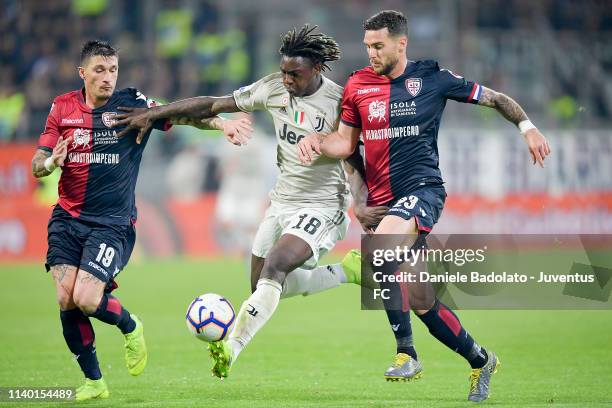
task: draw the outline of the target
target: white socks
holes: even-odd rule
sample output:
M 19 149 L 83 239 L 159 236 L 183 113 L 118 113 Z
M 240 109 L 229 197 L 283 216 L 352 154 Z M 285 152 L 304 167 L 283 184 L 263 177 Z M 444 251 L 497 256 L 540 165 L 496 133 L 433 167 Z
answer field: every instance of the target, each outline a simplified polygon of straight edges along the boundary
M 262 328 L 270 318 L 276 309 L 280 299 L 300 295 L 308 295 L 334 288 L 348 281 L 340 263 L 331 265 L 319 266 L 314 269 L 306 269 L 298 268 L 289 273 L 282 285 L 275 281 L 263 278 L 258 280 L 256 289 L 242 305 L 236 319 L 235 327 L 230 335 L 228 342 L 232 350 L 232 361 L 234 362 L 240 353 L 252 339 L 258 330 Z
M 287 298 L 298 295 L 310 295 L 330 289 L 334 288 L 347 281 L 347 279 L 340 263 L 332 265 L 327 265 L 319 266 L 313 269 L 308 269 L 298 268 L 294 270 L 287 275 L 282 288 L 281 298 Z
M 263 278 L 258 281 L 256 289 L 251 295 L 243 304 L 237 316 L 235 328 L 233 329 L 228 342 L 232 349 L 232 361 L 234 362 L 244 347 L 248 344 L 259 329 L 265 325 L 272 315 L 277 307 L 280 299 L 282 289 L 281 284 L 275 281 Z

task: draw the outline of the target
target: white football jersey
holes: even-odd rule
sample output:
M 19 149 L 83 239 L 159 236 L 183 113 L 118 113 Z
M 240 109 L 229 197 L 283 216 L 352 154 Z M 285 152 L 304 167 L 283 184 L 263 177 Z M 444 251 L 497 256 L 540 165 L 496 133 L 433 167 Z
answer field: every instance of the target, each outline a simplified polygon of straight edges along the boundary
M 239 109 L 246 112 L 257 110 L 267 110 L 273 118 L 277 142 L 277 164 L 280 170 L 280 174 L 276 184 L 270 194 L 271 199 L 281 202 L 303 204 L 312 207 L 326 207 L 334 205 L 344 209 L 348 204 L 348 191 L 341 160 L 319 156 L 309 165 L 302 165 L 298 158 L 297 143 L 306 135 L 312 133 L 331 133 L 337 129 L 343 88 L 332 81 L 323 76 L 323 84 L 314 94 L 303 97 L 291 97 L 282 84 L 282 74 L 278 72 L 267 76 L 250 85 L 234 91 L 233 96 Z

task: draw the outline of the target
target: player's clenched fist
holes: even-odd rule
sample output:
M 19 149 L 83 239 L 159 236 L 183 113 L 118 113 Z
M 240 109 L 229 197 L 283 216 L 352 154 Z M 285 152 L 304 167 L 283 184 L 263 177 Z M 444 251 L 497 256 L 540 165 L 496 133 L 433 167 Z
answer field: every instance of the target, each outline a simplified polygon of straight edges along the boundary
M 319 155 L 321 154 L 321 144 L 323 140 L 323 135 L 314 133 L 316 134 L 310 134 L 301 139 L 298 145 L 298 156 L 302 164 L 311 164 L 315 157 L 313 152 Z

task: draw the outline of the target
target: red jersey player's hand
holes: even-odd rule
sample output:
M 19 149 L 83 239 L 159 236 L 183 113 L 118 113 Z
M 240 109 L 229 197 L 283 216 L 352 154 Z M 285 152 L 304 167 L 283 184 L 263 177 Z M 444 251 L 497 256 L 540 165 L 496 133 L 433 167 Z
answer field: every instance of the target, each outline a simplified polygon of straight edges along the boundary
M 322 141 L 322 135 L 314 133 L 306 136 L 298 142 L 298 156 L 302 164 L 306 165 L 311 163 L 314 159 L 313 151 L 314 152 L 320 155 L 321 154 L 321 150 L 320 146 Z
M 537 128 L 533 128 L 525 131 L 524 137 L 528 145 L 529 151 L 532 157 L 533 162 L 534 166 L 537 162 L 542 167 L 544 167 L 544 161 L 546 157 L 551 153 L 551 149 L 549 144 L 545 137 L 543 136 Z
M 140 108 L 118 107 L 118 109 L 126 113 L 116 115 L 114 119 L 113 127 L 125 126 L 125 128 L 118 133 L 116 137 L 120 138 L 124 136 L 129 132 L 133 130 L 137 130 L 138 134 L 136 138 L 136 143 L 140 144 L 145 135 L 153 127 L 153 121 L 149 109 L 145 108 Z
M 242 119 L 230 120 L 222 120 L 222 130 L 226 137 L 229 142 L 237 146 L 246 145 L 249 139 L 251 138 L 253 131 L 252 125 L 250 120 L 246 118 L 240 118 Z
M 374 232 L 374 229 L 386 215 L 389 209 L 389 208 L 385 206 L 381 206 L 371 207 L 363 205 L 358 205 L 354 207 L 354 213 L 362 228 L 366 233 L 370 234 Z
M 68 144 L 72 141 L 73 137 L 69 136 L 68 138 L 64 139 L 60 136 L 58 139 L 57 143 L 53 150 L 52 155 L 53 163 L 57 166 L 63 166 L 67 155 L 67 148 Z

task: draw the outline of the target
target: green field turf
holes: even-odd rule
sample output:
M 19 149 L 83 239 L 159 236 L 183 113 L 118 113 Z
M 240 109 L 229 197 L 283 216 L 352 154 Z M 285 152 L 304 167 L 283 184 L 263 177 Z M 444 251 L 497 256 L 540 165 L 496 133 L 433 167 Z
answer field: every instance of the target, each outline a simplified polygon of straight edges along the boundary
M 209 291 L 226 295 L 237 309 L 249 292 L 245 265 L 237 261 L 175 261 L 133 262 L 119 279 L 120 289 L 115 292 L 127 308 L 143 318 L 149 351 L 149 364 L 141 377 L 131 378 L 124 366 L 122 337 L 117 329 L 96 321 L 97 348 L 102 370 L 111 392 L 110 399 L 81 404 L 87 406 L 177 407 L 438 407 L 474 406 L 467 402 L 469 368 L 462 358 L 449 351 L 429 335 L 420 320 L 413 319 L 417 349 L 425 368 L 423 379 L 410 383 L 386 383 L 381 376 L 394 355 L 394 342 L 383 311 L 360 311 L 359 289 L 351 285 L 313 296 L 282 300 L 274 316 L 242 354 L 225 382 L 211 377 L 205 344 L 191 337 L 186 328 L 184 318 L 187 306 L 195 296 Z M 504 407 L 563 407 L 612 406 L 612 311 L 464 311 L 458 315 L 478 341 L 497 352 L 502 362 L 501 370 L 493 377 L 491 398 L 484 405 Z M 4 265 L 0 266 L 2 286 L 0 290 L 0 386 L 78 386 L 82 381 L 82 375 L 64 343 L 51 278 L 41 272 L 42 265 Z M 34 407 L 64 406 L 68 403 L 29 403 Z

